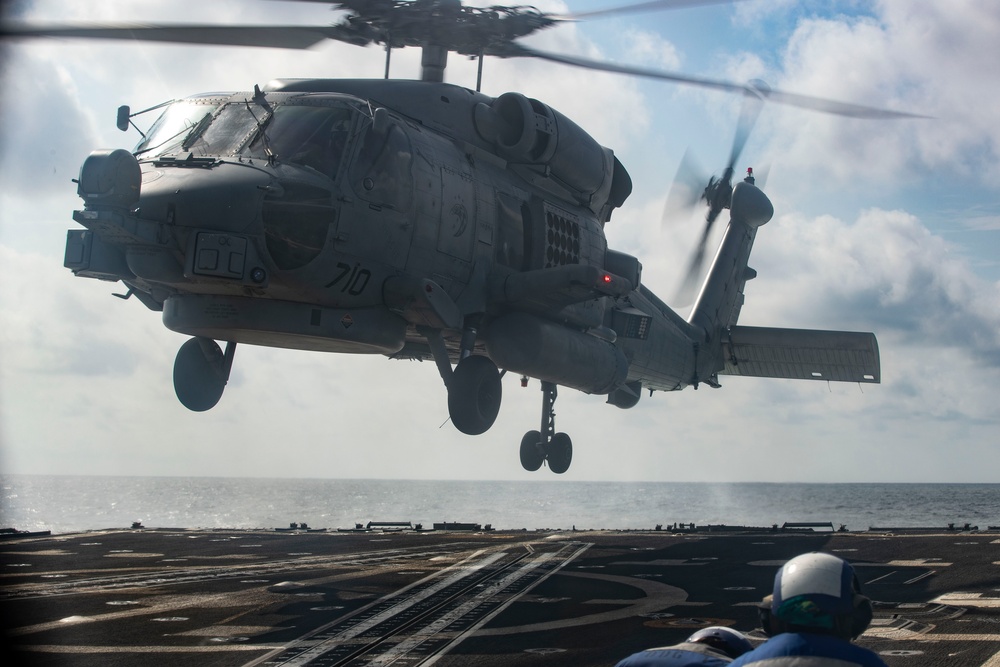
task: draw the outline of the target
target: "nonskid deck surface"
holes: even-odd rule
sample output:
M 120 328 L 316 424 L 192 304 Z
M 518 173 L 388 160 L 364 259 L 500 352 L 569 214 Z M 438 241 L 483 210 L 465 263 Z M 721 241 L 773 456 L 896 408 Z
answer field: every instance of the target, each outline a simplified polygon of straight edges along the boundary
M 704 625 L 728 625 L 761 639 L 754 605 L 769 591 L 776 569 L 791 556 L 818 549 L 836 554 L 854 563 L 866 594 L 876 601 L 875 621 L 859 642 L 882 655 L 888 665 L 960 665 L 991 667 L 1000 666 L 1000 533 L 950 530 L 907 534 L 780 531 L 675 534 L 667 531 L 303 532 L 143 529 L 7 539 L 0 543 L 0 600 L 13 664 L 66 665 L 370 665 L 611 665 L 635 650 L 675 643 Z

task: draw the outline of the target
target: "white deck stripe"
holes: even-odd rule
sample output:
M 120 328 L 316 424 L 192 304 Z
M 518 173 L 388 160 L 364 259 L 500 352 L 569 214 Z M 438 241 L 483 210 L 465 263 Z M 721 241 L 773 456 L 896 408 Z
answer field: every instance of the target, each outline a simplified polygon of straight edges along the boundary
M 430 587 L 413 596 L 402 598 L 399 603 L 368 619 L 362 621 L 344 630 L 333 637 L 325 639 L 313 645 L 307 650 L 290 659 L 280 663 L 292 667 L 301 667 L 325 653 L 334 646 L 362 634 L 373 627 L 393 617 L 443 589 L 506 556 L 506 552 L 501 551 L 488 555 L 472 565 L 466 565 L 471 558 L 447 569 L 455 571 L 449 576 L 445 577 Z M 290 644 L 285 648 L 254 661 L 250 665 L 270 660 L 286 650 L 290 650 L 309 643 L 308 636 Z M 400 596 L 398 591 L 378 600 L 375 604 Z M 329 627 L 343 621 L 339 619 L 325 627 Z M 422 581 L 441 576 L 441 572 Z M 323 631 L 322 629 L 308 635 L 313 636 Z
M 985 662 L 983 663 L 981 667 L 1000 667 L 1000 652 L 998 652 L 995 654 Z
M 520 592 L 517 596 L 513 596 L 460 635 L 436 654 L 421 664 L 421 667 L 431 667 L 438 659 L 447 654 L 467 638 L 475 633 L 483 626 L 509 607 L 515 601 L 533 589 L 575 559 L 593 545 L 588 543 L 582 545 L 559 565 L 551 571 Z
M 453 622 L 469 613 L 489 598 L 496 594 L 515 581 L 554 557 L 553 553 L 542 553 L 508 574 L 500 580 L 491 584 L 480 592 L 454 609 L 436 619 L 424 629 L 414 634 L 391 649 L 380 655 L 369 662 L 373 667 L 377 666 L 388 665 L 442 631 Z

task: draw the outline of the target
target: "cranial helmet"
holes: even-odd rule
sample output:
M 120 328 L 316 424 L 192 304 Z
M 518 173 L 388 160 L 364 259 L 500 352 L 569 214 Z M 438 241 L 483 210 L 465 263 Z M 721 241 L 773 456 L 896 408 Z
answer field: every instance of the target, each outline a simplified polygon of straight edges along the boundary
M 860 593 L 860 587 L 852 566 L 838 557 L 823 553 L 807 553 L 791 559 L 775 575 L 773 594 L 765 599 L 765 605 L 761 609 L 761 619 L 764 630 L 770 634 L 792 631 L 811 631 L 852 639 L 860 635 L 868 626 L 872 618 L 872 606 L 870 601 Z
M 717 626 L 710 626 L 697 631 L 688 638 L 686 642 L 705 644 L 724 653 L 731 658 L 735 658 L 751 650 L 753 646 L 744 635 L 727 627 Z

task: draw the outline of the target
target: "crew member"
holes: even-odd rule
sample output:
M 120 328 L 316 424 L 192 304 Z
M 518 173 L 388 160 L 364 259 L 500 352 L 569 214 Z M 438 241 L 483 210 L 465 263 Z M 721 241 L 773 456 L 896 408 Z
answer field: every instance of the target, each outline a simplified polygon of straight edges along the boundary
M 853 567 L 842 559 L 826 553 L 807 553 L 789 560 L 776 574 L 772 595 L 765 597 L 759 609 L 762 627 L 771 639 L 733 661 L 732 667 L 761 663 L 773 667 L 795 666 L 800 667 L 887 667 L 875 653 L 850 642 L 865 631 L 872 619 L 873 612 L 870 600 L 862 595 Z
M 751 650 L 753 645 L 740 633 L 727 627 L 711 626 L 700 630 L 691 635 L 686 641 L 675 645 L 645 650 L 634 654 L 620 661 L 615 667 L 721 667 L 729 664 L 735 658 Z

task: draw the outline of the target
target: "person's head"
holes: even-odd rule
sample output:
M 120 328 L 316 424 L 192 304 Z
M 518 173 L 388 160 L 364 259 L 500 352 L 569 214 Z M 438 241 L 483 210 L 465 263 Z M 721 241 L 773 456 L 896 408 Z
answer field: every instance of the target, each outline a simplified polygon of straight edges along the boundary
M 848 640 L 855 638 L 865 631 L 872 618 L 872 606 L 870 600 L 862 595 L 853 567 L 845 561 L 833 555 L 822 553 L 807 553 L 791 559 L 780 569 L 775 577 L 772 595 L 767 597 L 761 607 L 761 620 L 764 630 L 770 635 L 786 632 L 809 632 L 832 635 Z
M 720 626 L 710 626 L 697 631 L 687 639 L 687 643 L 698 643 L 707 645 L 733 659 L 751 650 L 753 646 L 745 636 L 738 632 L 729 628 Z

